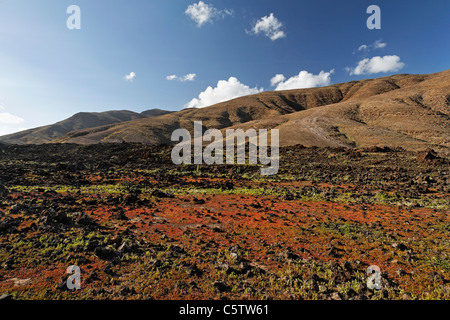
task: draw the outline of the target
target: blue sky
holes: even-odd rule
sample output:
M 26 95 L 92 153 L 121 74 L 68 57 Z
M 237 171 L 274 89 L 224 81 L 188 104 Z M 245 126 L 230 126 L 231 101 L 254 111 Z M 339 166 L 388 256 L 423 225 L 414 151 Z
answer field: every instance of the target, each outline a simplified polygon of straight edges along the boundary
M 139 112 L 153 108 L 179 110 L 187 106 L 200 107 L 239 95 L 270 90 L 317 86 L 400 73 L 432 73 L 449 69 L 450 59 L 449 23 L 450 1 L 352 0 L 331 1 L 317 0 L 276 1 L 256 0 L 206 0 L 202 2 L 191 0 L 57 0 L 0 0 L 0 135 L 55 122 L 81 111 L 97 112 L 118 109 L 126 109 Z M 365 24 L 369 16 L 365 10 L 371 5 L 378 5 L 381 10 L 381 30 L 369 30 Z M 81 30 L 68 30 L 66 23 L 70 15 L 65 12 L 70 5 L 77 5 L 81 10 Z

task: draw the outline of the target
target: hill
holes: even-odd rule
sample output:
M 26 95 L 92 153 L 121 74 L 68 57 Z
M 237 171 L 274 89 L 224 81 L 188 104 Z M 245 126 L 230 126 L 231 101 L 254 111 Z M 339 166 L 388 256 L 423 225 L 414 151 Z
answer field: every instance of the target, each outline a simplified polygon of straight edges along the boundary
M 422 150 L 428 147 L 448 153 L 450 149 L 450 70 L 436 74 L 416 76 L 412 75 L 398 75 L 384 78 L 376 79 L 366 83 L 358 83 L 349 88 L 345 98 L 338 103 L 333 104 L 259 121 L 236 125 L 232 128 L 276 128 L 280 130 L 280 143 L 285 146 L 297 144 L 308 146 L 331 147 L 366 147 L 380 145 L 392 147 L 401 147 L 408 150 Z
M 171 133 L 180 127 L 192 130 L 194 121 L 202 121 L 205 128 L 225 129 L 229 128 L 280 129 L 280 145 L 285 146 L 300 144 L 307 146 L 332 147 L 365 147 L 379 145 L 391 147 L 401 147 L 408 150 L 422 150 L 429 147 L 445 153 L 450 152 L 450 69 L 439 73 L 419 75 L 400 74 L 386 77 L 349 82 L 318 88 L 266 92 L 238 98 L 201 109 L 186 109 L 176 112 L 169 112 L 158 110 L 150 110 L 139 114 L 128 111 L 113 111 L 102 113 L 81 113 L 56 124 L 1 137 L 0 142 L 21 144 L 40 143 L 64 143 L 87 144 L 129 142 L 152 144 L 171 144 Z
M 12 144 L 37 144 L 48 143 L 70 132 L 88 128 L 92 128 L 105 125 L 109 125 L 131 120 L 162 115 L 171 112 L 158 109 L 153 109 L 138 113 L 126 110 L 101 112 L 102 113 L 92 112 L 81 112 L 74 115 L 69 118 L 51 125 L 44 126 L 7 135 L 0 137 L 0 142 Z
M 332 85 L 327 87 L 268 92 L 242 97 L 201 109 L 188 109 L 152 118 L 138 119 L 111 125 L 71 132 L 54 141 L 84 144 L 89 144 L 125 141 L 154 144 L 163 143 L 171 143 L 170 138 L 172 132 L 178 128 L 192 129 L 193 120 L 201 120 L 206 128 L 245 128 L 276 128 L 280 130 L 280 145 L 289 145 L 361 147 L 380 145 L 416 150 L 432 147 L 445 152 L 450 150 L 450 69 L 439 73 L 426 75 L 409 75 L 403 74 Z

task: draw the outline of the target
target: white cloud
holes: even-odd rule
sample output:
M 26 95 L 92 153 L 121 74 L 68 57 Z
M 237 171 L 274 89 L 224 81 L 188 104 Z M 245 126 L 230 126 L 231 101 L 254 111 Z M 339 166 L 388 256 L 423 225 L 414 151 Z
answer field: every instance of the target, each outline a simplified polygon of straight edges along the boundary
M 271 79 L 271 85 L 276 86 L 275 90 L 282 90 L 299 89 L 330 85 L 331 81 L 331 76 L 334 72 L 334 69 L 327 72 L 321 71 L 317 76 L 304 70 L 299 72 L 299 74 L 290 78 L 286 80 L 284 75 L 278 74 Z
M 183 76 L 179 77 L 176 75 L 170 75 L 166 77 L 166 80 L 170 81 L 177 80 L 183 82 L 190 81 L 194 81 L 197 75 L 195 73 L 191 73 Z
M 30 129 L 29 128 L 23 127 L 19 127 L 15 125 L 4 125 L 0 124 L 0 136 L 6 135 L 19 132 L 26 130 Z
M 233 15 L 232 11 L 227 9 L 223 10 L 219 10 L 213 7 L 213 5 L 204 3 L 203 1 L 198 1 L 200 2 L 189 5 L 187 9 L 185 10 L 185 14 L 189 16 L 193 20 L 196 22 L 198 27 L 200 27 L 206 23 L 211 22 L 217 18 L 222 18 L 228 15 Z
M 20 131 L 27 129 L 22 127 L 25 120 L 19 117 L 5 111 L 7 109 L 5 105 L 4 104 L 0 102 L 0 110 L 4 110 L 0 114 L 0 136 L 1 136 L 13 133 Z
M 373 47 L 376 49 L 385 48 L 387 45 L 388 44 L 381 41 L 382 40 L 378 40 L 374 42 Z
M 15 125 L 24 123 L 24 119 L 21 118 L 13 115 L 9 113 L 0 113 L 0 124 L 11 124 Z
M 263 88 L 252 88 L 242 83 L 235 77 L 231 77 L 227 80 L 222 80 L 218 81 L 217 85 L 214 89 L 210 86 L 204 91 L 200 93 L 198 98 L 195 98 L 185 105 L 185 107 L 190 108 L 200 108 L 205 107 L 229 100 L 239 97 L 258 93 L 263 91 Z
M 283 25 L 271 12 L 269 16 L 265 16 L 258 20 L 255 24 L 250 32 L 247 31 L 247 33 L 257 35 L 262 33 L 268 37 L 273 41 L 282 38 L 286 36 L 285 32 L 281 30 L 283 27 Z
M 133 82 L 134 78 L 136 77 L 136 73 L 134 72 L 130 72 L 130 74 L 126 75 L 124 78 L 124 80 L 128 81 Z
M 368 46 L 364 44 L 362 45 L 358 48 L 358 51 L 364 51 L 368 49 Z
M 192 73 L 188 74 L 180 78 L 180 81 L 184 82 L 187 81 L 194 81 L 196 76 L 196 74 L 195 73 Z
M 400 57 L 395 55 L 389 55 L 384 57 L 376 56 L 369 59 L 364 59 L 358 62 L 357 66 L 353 69 L 351 68 L 347 68 L 351 76 L 352 75 L 372 74 L 379 73 L 396 72 L 403 68 L 405 64 L 400 61 Z
M 283 74 L 278 74 L 274 76 L 271 80 L 271 86 L 275 86 L 275 85 L 284 81 L 285 81 L 286 78 L 285 77 Z
M 358 46 L 358 51 L 368 52 L 369 51 L 373 49 L 381 49 L 386 47 L 387 45 L 388 44 L 384 42 L 380 39 L 369 45 L 364 44 L 359 47 Z

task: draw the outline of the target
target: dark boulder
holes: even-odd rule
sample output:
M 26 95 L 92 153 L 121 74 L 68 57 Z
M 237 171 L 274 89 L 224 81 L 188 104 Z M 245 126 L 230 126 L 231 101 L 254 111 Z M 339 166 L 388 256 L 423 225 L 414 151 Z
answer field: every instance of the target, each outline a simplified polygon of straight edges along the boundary
M 416 158 L 419 162 L 425 162 L 429 160 L 439 159 L 439 157 L 437 153 L 432 149 L 430 148 L 428 148 L 424 151 L 418 152 Z

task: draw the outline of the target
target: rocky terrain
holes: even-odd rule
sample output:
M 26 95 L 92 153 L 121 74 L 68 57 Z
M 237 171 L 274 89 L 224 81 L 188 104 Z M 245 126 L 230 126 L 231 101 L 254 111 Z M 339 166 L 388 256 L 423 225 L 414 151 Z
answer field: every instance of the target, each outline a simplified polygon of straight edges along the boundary
M 434 150 L 407 151 L 401 148 L 379 147 L 305 147 L 300 144 L 281 148 L 279 174 L 263 178 L 257 165 L 173 165 L 170 159 L 171 146 L 122 143 L 89 145 L 57 144 L 16 146 L 0 144 L 0 299 L 365 299 L 450 299 L 450 257 L 449 232 L 450 160 L 444 153 Z M 81 290 L 68 291 L 66 270 L 71 264 L 81 267 Z M 378 265 L 381 271 L 382 289 L 367 288 L 368 265 Z

